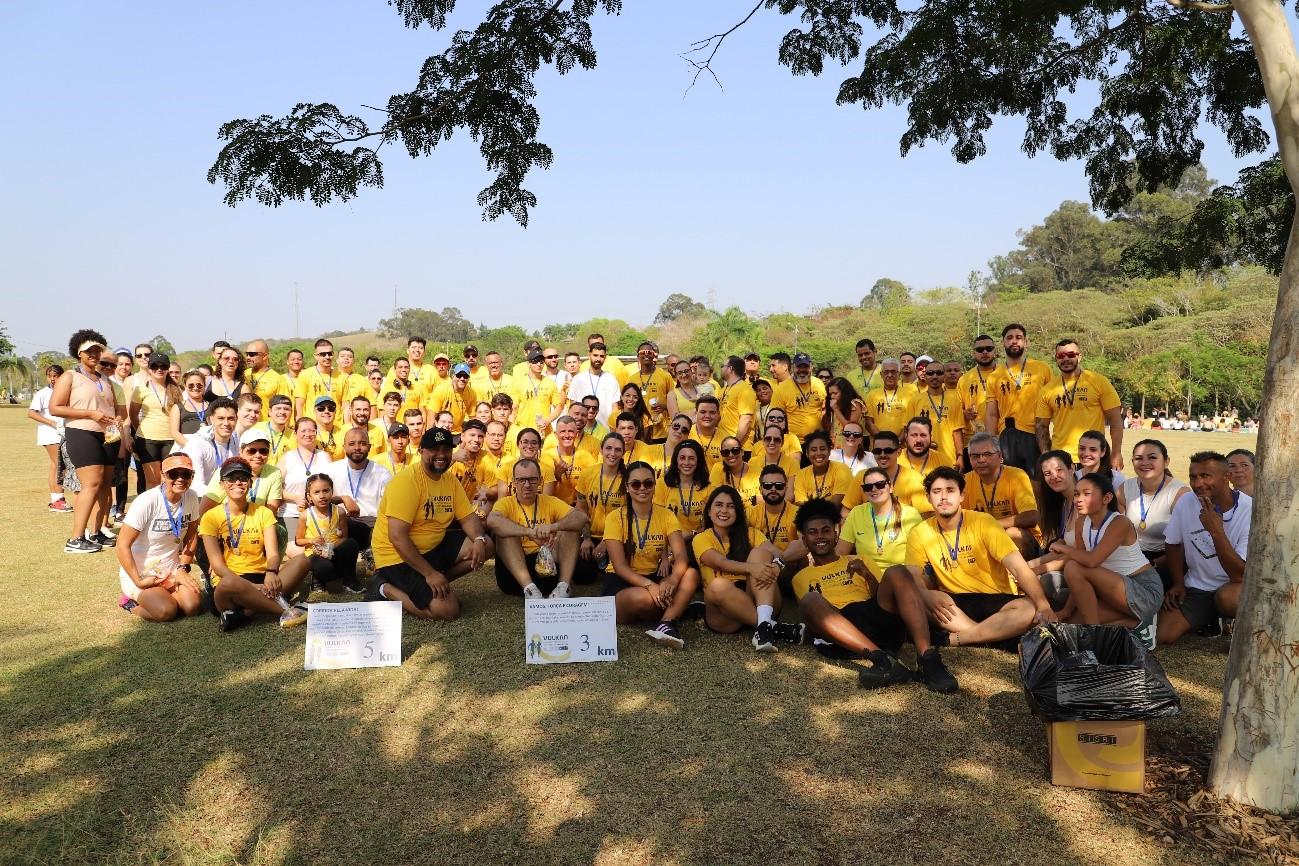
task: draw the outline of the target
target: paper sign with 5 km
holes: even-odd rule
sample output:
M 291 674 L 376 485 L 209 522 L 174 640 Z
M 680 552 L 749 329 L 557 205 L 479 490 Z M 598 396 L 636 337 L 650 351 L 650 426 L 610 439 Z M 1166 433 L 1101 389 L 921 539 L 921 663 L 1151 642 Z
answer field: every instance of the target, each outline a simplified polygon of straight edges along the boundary
M 615 604 L 612 597 L 539 600 L 525 600 L 525 662 L 529 664 L 549 664 L 604 661 L 616 661 L 618 657 Z
M 349 603 L 320 603 L 310 605 L 306 636 L 304 669 L 309 670 L 401 666 L 401 643 L 402 611 L 400 603 L 395 601 Z

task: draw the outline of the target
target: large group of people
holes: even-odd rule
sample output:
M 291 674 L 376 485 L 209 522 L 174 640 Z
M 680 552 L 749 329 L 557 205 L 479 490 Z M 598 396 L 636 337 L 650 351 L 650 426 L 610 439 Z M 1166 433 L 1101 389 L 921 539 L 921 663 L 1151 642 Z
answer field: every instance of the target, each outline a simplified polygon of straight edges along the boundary
M 757 652 L 808 642 L 826 656 L 867 660 L 860 682 L 871 688 L 915 679 L 942 693 L 958 688 L 938 648 L 1011 643 L 1036 623 L 1054 620 L 1127 626 L 1150 646 L 1218 628 L 1236 612 L 1246 556 L 1255 476 L 1251 452 L 1199 452 L 1189 461 L 1189 486 L 1173 478 L 1164 444 L 1145 438 L 1124 452 L 1124 414 L 1112 383 L 1083 364 L 1082 348 L 1070 338 L 1054 344 L 1054 365 L 1029 357 L 1028 329 L 1017 323 L 972 341 L 972 364 L 904 352 L 881 358 L 870 338 L 856 342 L 857 369 L 839 377 L 803 352 L 710 359 L 667 355 L 647 340 L 628 364 L 610 355 L 601 334 L 589 335 L 585 356 L 529 341 L 509 373 L 499 350 L 426 357 L 426 340 L 415 336 L 391 365 L 322 339 L 275 370 L 267 343 L 214 344 L 211 362 L 187 370 L 146 343 L 111 353 L 102 334 L 85 328 L 70 337 L 71 370 L 52 365 L 30 411 L 49 462 L 50 511 L 72 513 L 66 553 L 117 552 L 121 608 L 152 623 L 210 611 L 227 632 L 266 614 L 291 628 L 310 616 L 303 599 L 314 589 L 396 601 L 414 618 L 449 621 L 461 613 L 453 582 L 491 560 L 501 593 L 533 600 L 596 593 L 614 597 L 619 623 L 643 623 L 649 639 L 682 648 L 682 623 L 695 618 L 716 634 L 746 633 Z M 898 661 L 905 641 L 917 649 L 916 671 Z M 799 623 L 780 618 L 784 604 L 797 604 Z

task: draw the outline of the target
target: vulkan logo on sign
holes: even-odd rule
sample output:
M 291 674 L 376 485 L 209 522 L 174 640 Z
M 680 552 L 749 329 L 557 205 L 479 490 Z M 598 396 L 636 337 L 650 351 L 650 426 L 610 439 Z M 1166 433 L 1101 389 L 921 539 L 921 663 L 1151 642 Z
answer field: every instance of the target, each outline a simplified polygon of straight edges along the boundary
M 1077 736 L 1078 741 L 1081 743 L 1101 745 L 1117 745 L 1117 737 L 1110 735 L 1097 734 L 1081 732 Z

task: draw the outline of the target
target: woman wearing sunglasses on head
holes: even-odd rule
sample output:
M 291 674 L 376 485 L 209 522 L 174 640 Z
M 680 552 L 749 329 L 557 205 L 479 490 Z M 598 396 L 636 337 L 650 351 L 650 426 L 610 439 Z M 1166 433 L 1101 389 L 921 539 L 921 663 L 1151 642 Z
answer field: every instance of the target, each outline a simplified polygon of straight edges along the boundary
M 689 563 L 686 547 L 677 518 L 670 510 L 654 503 L 656 482 L 653 468 L 647 463 L 638 460 L 626 469 L 626 504 L 608 514 L 604 529 L 609 564 L 605 576 L 603 594 L 615 596 L 618 623 L 649 621 L 658 623 L 645 633 L 657 642 L 678 649 L 685 645 L 677 626 L 698 587 L 698 573 Z
M 161 484 L 139 495 L 131 504 L 120 527 L 115 548 L 119 563 L 120 607 L 147 622 L 164 622 L 198 613 L 201 608 L 201 589 L 191 574 L 199 515 L 199 495 L 190 489 L 194 474 L 189 455 L 177 453 L 164 458 L 160 465 Z

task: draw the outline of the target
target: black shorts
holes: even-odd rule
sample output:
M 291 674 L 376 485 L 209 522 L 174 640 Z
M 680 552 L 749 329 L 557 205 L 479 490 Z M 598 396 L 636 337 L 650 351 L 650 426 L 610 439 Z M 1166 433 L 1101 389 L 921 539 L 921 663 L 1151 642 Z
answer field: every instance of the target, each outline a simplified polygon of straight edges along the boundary
M 624 589 L 631 588 L 634 586 L 613 572 L 605 572 L 601 592 L 602 596 L 614 596 Z M 661 580 L 658 574 L 654 574 L 642 575 L 647 579 L 657 583 Z
M 882 608 L 875 597 L 865 601 L 853 602 L 838 610 L 847 619 L 863 634 L 879 647 L 893 655 L 897 654 L 908 637 L 905 624 L 900 617 Z M 832 658 L 840 658 L 850 654 L 843 648 L 833 643 L 825 643 L 817 642 L 816 649 L 824 656 Z
M 138 437 L 133 440 L 133 453 L 140 464 L 145 464 L 161 462 L 170 452 L 175 443 L 171 440 L 154 440 Z
M 498 556 L 495 560 L 494 568 L 496 581 L 499 589 L 505 594 L 518 597 L 523 597 L 523 589 L 509 570 Z M 555 588 L 560 580 L 558 574 L 549 576 L 539 576 L 536 572 L 536 560 L 538 553 L 524 554 L 526 568 L 531 579 L 542 593 L 548 596 Z
M 1191 631 L 1197 631 L 1221 616 L 1216 604 L 1216 592 L 1187 587 L 1185 591 L 1185 596 L 1179 610 L 1190 626 Z
M 427 608 L 433 599 L 432 591 L 423 575 L 404 562 L 382 567 L 375 572 L 366 591 L 365 600 L 370 601 L 385 600 L 380 588 L 386 583 L 390 584 L 408 595 L 415 606 L 422 609 Z M 467 536 L 459 526 L 450 527 L 441 542 L 422 555 L 426 562 L 433 568 L 445 576 L 458 559 Z
M 1005 463 L 1023 470 L 1034 480 L 1038 477 L 1038 461 L 1041 451 L 1036 435 L 1031 431 L 1026 432 L 1015 428 L 1013 419 L 1007 419 L 1007 426 L 998 437 Z
M 1016 595 L 993 593 L 952 593 L 951 596 L 957 608 L 976 623 L 981 622 L 996 614 L 1009 603 L 1021 597 Z
M 105 444 L 105 433 L 89 431 L 77 428 L 65 428 L 64 437 L 68 457 L 75 469 L 86 468 L 97 466 L 114 466 L 117 462 L 119 443 Z

